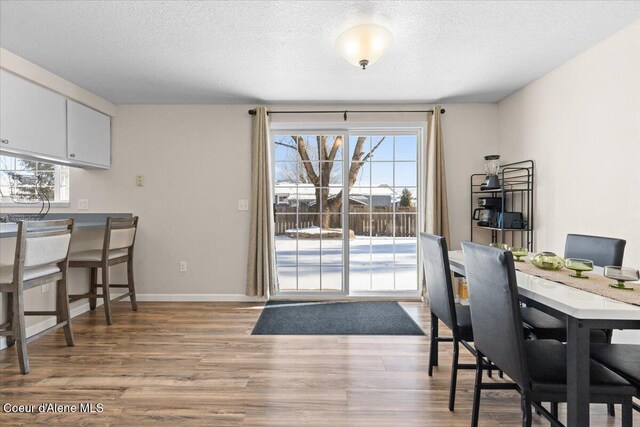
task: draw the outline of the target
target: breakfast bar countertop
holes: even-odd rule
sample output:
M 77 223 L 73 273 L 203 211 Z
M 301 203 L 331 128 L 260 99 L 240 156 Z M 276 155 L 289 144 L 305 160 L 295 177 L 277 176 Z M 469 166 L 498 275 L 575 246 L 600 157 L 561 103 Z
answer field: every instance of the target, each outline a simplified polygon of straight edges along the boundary
M 76 230 L 83 229 L 88 229 L 105 227 L 107 217 L 127 217 L 133 215 L 130 213 L 58 213 L 51 213 L 46 215 L 45 220 L 54 220 L 72 218 L 76 221 L 74 227 Z M 0 238 L 16 237 L 18 228 L 16 223 L 8 223 L 0 222 Z

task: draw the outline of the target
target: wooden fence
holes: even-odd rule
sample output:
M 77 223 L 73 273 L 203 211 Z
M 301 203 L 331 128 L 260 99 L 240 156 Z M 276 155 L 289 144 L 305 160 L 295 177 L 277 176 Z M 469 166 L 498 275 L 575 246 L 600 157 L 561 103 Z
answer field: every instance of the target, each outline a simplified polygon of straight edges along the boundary
M 369 212 L 369 206 L 350 206 L 349 228 L 358 236 L 395 237 L 415 237 L 417 233 L 417 208 L 396 208 L 395 215 L 392 207 L 378 207 Z M 288 229 L 301 229 L 320 225 L 320 216 L 314 208 L 301 207 L 297 211 L 295 207 L 277 206 L 275 210 L 275 235 L 285 235 Z M 330 214 L 330 228 L 342 228 L 342 214 Z

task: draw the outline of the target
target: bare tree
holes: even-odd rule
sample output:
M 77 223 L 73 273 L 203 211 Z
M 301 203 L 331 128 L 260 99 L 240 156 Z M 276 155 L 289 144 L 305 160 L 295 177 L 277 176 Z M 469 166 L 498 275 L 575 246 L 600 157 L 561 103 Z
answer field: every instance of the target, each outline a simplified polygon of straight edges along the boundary
M 290 137 L 293 143 L 288 143 L 281 140 L 274 143 L 287 147 L 297 152 L 305 173 L 304 182 L 314 184 L 317 211 L 322 214 L 320 226 L 325 229 L 330 227 L 330 215 L 339 213 L 342 207 L 343 190 L 333 197 L 329 198 L 329 185 L 334 174 L 333 170 L 335 163 L 335 159 L 343 143 L 343 136 L 339 135 L 334 138 L 330 149 L 328 145 L 329 136 L 323 135 L 316 136 L 317 148 L 317 154 L 311 153 L 304 137 L 300 135 L 291 135 Z M 348 176 L 348 190 L 352 188 L 356 181 L 359 173 L 366 161 L 370 159 L 375 151 L 386 138 L 382 137 L 365 156 L 364 147 L 367 137 L 362 136 L 357 139 L 351 159 Z M 313 161 L 317 158 L 319 162 Z

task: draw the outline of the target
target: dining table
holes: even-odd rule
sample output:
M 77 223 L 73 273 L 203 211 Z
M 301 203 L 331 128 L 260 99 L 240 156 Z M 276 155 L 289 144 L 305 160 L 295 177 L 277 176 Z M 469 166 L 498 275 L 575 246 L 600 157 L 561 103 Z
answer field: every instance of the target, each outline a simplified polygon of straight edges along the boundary
M 590 389 L 590 329 L 640 329 L 640 306 L 619 301 L 520 271 L 516 271 L 519 299 L 527 306 L 536 308 L 565 322 L 567 327 L 567 427 L 580 427 L 589 426 L 589 395 L 583 391 Z M 449 252 L 449 263 L 452 272 L 459 276 L 465 276 L 465 264 L 463 252 L 459 250 Z M 593 274 L 603 275 L 603 269 L 595 266 Z M 620 292 L 640 292 L 640 286 L 633 291 L 620 290 Z

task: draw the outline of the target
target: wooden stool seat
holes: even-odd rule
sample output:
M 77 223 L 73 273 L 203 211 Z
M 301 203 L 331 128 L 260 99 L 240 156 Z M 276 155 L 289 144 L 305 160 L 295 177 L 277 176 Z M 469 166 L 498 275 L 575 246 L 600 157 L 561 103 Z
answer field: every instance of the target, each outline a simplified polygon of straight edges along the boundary
M 107 324 L 112 325 L 111 302 L 129 297 L 133 310 L 137 312 L 137 304 L 135 290 L 133 268 L 133 251 L 137 229 L 138 217 L 119 218 L 107 217 L 107 219 L 102 250 L 88 250 L 71 254 L 69 258 L 69 267 L 76 268 L 89 268 L 91 273 L 91 281 L 89 293 L 70 295 L 68 300 L 72 302 L 82 299 L 89 299 L 90 309 L 95 310 L 97 303 L 97 298 L 103 298 Z M 110 279 L 110 267 L 122 263 L 127 263 L 127 284 L 111 284 Z M 112 300 L 110 296 L 110 288 L 127 288 L 128 292 L 118 296 Z M 102 285 L 98 285 L 98 269 L 101 269 Z M 102 294 L 98 293 L 98 287 L 102 287 Z
M 43 335 L 63 327 L 68 347 L 74 345 L 72 330 L 67 288 L 68 253 L 74 220 L 18 222 L 18 227 L 14 265 L 0 266 L 0 292 L 7 295 L 7 322 L 0 326 L 0 336 L 6 336 L 8 348 L 16 345 L 21 372 L 25 374 L 30 371 L 27 344 Z M 47 283 L 56 283 L 56 309 L 47 311 L 24 311 L 24 291 Z M 26 337 L 25 316 L 56 316 L 56 324 L 30 337 Z
M 81 262 L 93 262 L 102 263 L 103 250 L 88 250 L 70 254 L 69 259 L 70 263 Z M 108 256 L 109 260 L 128 256 L 128 249 L 117 249 L 115 250 L 110 250 Z
M 55 264 L 49 264 L 47 265 L 39 266 L 31 268 L 25 268 L 23 274 L 23 280 L 28 281 L 58 273 L 62 270 Z M 0 267 L 0 285 L 5 285 L 10 286 L 13 280 L 14 265 L 5 265 Z

